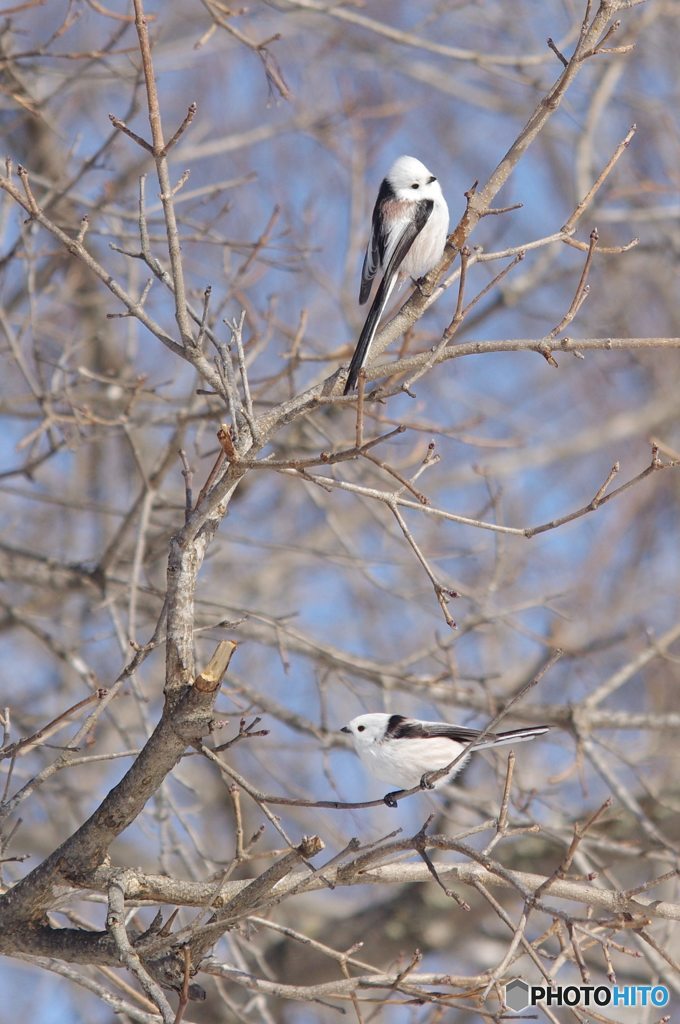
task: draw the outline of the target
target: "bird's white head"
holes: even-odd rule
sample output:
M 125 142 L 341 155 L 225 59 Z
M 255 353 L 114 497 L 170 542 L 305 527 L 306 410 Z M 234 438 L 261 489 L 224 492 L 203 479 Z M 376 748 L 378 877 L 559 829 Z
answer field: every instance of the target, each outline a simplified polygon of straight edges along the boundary
M 398 198 L 415 200 L 424 199 L 435 199 L 441 196 L 441 188 L 436 178 L 421 161 L 408 155 L 397 158 L 385 177 L 396 193 Z
M 390 716 L 384 713 L 372 713 L 358 716 L 351 720 L 341 731 L 350 735 L 357 750 L 366 749 L 384 739 Z

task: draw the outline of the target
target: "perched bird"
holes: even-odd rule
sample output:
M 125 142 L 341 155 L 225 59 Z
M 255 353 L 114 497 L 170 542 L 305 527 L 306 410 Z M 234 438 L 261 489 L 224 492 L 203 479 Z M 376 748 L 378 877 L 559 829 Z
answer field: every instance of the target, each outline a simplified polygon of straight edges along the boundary
M 362 268 L 359 302 L 364 305 L 369 296 L 374 276 L 381 270 L 383 275 L 360 336 L 350 366 L 343 394 L 348 394 L 356 385 L 359 373 L 365 363 L 381 317 L 398 277 L 420 279 L 437 264 L 444 252 L 450 215 L 437 178 L 416 158 L 402 155 L 394 163 L 381 184 L 373 212 L 371 232 Z
M 444 768 L 457 758 L 466 746 L 480 736 L 480 731 L 441 722 L 425 721 L 405 717 L 397 714 L 371 713 L 356 717 L 340 730 L 350 735 L 357 753 L 369 772 L 377 778 L 405 789 L 421 788 L 437 788 L 451 781 L 467 761 L 469 754 L 462 758 L 449 773 L 430 784 L 424 778 L 428 773 Z M 530 740 L 549 731 L 547 726 L 531 726 L 500 733 L 489 733 L 479 743 L 472 746 L 471 751 Z M 387 793 L 384 799 L 388 806 L 396 806 L 396 793 Z

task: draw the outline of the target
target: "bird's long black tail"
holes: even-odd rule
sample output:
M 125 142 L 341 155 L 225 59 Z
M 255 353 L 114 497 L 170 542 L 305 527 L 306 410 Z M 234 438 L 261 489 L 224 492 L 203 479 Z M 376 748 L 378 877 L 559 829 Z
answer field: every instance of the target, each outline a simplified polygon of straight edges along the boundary
M 478 744 L 475 745 L 475 749 L 480 749 L 493 746 L 508 745 L 514 743 L 528 741 L 549 731 L 549 726 L 527 726 L 527 727 L 516 729 L 510 731 L 489 735 Z
M 356 387 L 359 374 L 367 359 L 370 347 L 375 336 L 380 319 L 389 299 L 397 277 L 396 271 L 390 275 L 386 273 L 381 281 L 363 327 L 349 367 L 348 375 L 343 394 L 346 395 Z

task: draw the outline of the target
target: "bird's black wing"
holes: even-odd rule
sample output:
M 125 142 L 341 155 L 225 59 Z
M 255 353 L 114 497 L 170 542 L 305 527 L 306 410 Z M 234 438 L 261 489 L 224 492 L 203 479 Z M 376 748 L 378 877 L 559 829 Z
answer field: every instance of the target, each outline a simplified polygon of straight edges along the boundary
M 394 739 L 414 739 L 445 738 L 464 744 L 475 742 L 475 748 L 479 749 L 527 741 L 549 732 L 549 726 L 527 726 L 499 733 L 487 733 L 480 742 L 476 743 L 481 734 L 480 730 L 436 722 L 425 722 L 394 714 L 389 718 L 385 736 Z
M 385 230 L 385 220 L 382 214 L 382 208 L 385 203 L 395 198 L 394 189 L 387 180 L 383 178 L 373 211 L 371 233 L 365 255 L 362 268 L 359 303 L 363 304 L 367 301 L 371 288 L 373 279 L 378 269 L 382 266 L 389 238 L 389 232 Z
M 359 374 L 367 358 L 369 349 L 374 337 L 381 317 L 395 283 L 399 268 L 417 236 L 423 229 L 432 212 L 434 205 L 433 200 L 425 200 L 418 203 L 413 218 L 404 229 L 396 244 L 366 319 L 348 370 L 348 375 L 343 394 L 347 395 L 356 385 Z
M 480 735 L 478 730 L 442 723 L 422 722 L 395 714 L 390 717 L 385 736 L 394 739 L 413 739 L 446 738 L 461 743 L 466 744 L 476 739 Z M 487 734 L 487 738 L 491 738 L 491 734 Z

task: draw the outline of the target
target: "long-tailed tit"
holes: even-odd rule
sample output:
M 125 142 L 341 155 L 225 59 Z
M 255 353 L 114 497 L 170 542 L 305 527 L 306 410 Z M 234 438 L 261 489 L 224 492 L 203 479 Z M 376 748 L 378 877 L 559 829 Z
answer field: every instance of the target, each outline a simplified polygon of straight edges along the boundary
M 396 160 L 381 184 L 373 212 L 371 234 L 363 263 L 359 301 L 363 305 L 369 297 L 374 276 L 380 270 L 383 275 L 360 336 L 349 368 L 344 394 L 348 394 L 356 385 L 359 373 L 365 363 L 381 317 L 398 277 L 420 279 L 437 264 L 443 253 L 448 230 L 449 218 L 448 208 L 437 179 L 417 158 L 402 155 Z
M 395 714 L 371 713 L 355 717 L 341 731 L 351 735 L 356 752 L 370 773 L 379 779 L 404 788 L 437 788 L 449 782 L 467 761 L 469 754 L 464 757 L 452 768 L 451 772 L 430 784 L 425 780 L 428 773 L 442 769 L 453 762 L 468 744 L 480 736 L 480 731 L 441 722 L 423 721 Z M 477 744 L 473 744 L 471 751 L 530 740 L 549 731 L 547 726 L 532 726 L 500 733 L 489 733 Z M 384 799 L 388 806 L 396 806 L 396 793 L 387 793 Z

